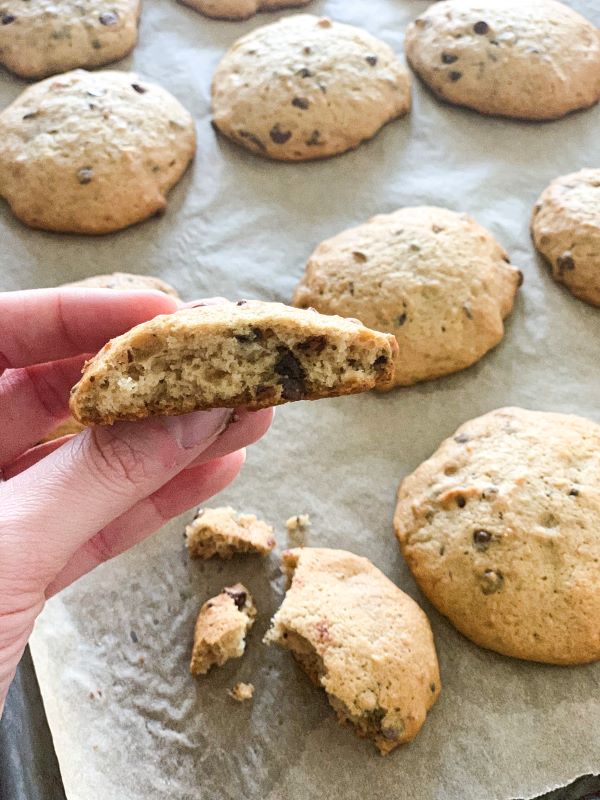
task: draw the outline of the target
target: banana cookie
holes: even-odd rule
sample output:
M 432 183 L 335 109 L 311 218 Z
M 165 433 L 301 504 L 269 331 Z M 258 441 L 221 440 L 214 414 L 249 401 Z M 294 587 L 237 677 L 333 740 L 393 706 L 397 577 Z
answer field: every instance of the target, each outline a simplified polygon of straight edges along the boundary
M 600 425 L 581 417 L 505 407 L 466 423 L 411 475 L 401 483 L 394 523 L 402 552 L 424 594 L 462 633 L 477 644 L 504 655 L 553 664 L 577 664 L 600 660 Z
M 119 230 L 163 211 L 166 206 L 166 194 L 182 176 L 195 152 L 195 129 L 192 117 L 169 92 L 131 73 L 112 71 L 91 72 L 76 70 L 43 81 L 28 88 L 0 114 L 0 194 L 7 200 L 16 216 L 31 227 L 63 232 L 98 234 Z
M 222 666 L 228 659 L 241 657 L 245 650 L 245 639 L 257 616 L 257 611 L 252 598 L 246 587 L 239 583 L 229 587 L 225 587 L 221 593 L 207 601 L 201 608 L 196 622 L 190 668 L 190 672 L 194 675 L 206 674 L 213 665 Z
M 563 284 L 578 298 L 594 305 L 600 305 L 600 169 L 584 169 L 578 172 L 560 177 L 553 181 L 542 194 L 534 208 L 532 220 L 532 235 L 537 249 L 544 256 L 551 266 L 554 279 Z
M 291 16 L 253 31 L 237 41 L 224 56 L 214 76 L 212 90 L 213 123 L 218 131 L 256 154 L 284 161 L 299 161 L 323 158 L 344 152 L 373 137 L 384 124 L 407 113 L 410 108 L 410 74 L 389 46 L 361 29 L 314 16 L 304 14 Z
M 181 0 L 182 3 L 200 12 L 209 17 L 218 19 L 237 20 L 247 19 L 261 11 L 274 11 L 287 8 L 305 6 L 312 0 Z
M 366 391 L 391 380 L 397 344 L 393 336 L 373 331 L 354 320 L 322 315 L 313 310 L 300 310 L 278 303 L 243 300 L 184 309 L 172 314 L 159 316 L 110 341 L 84 368 L 82 378 L 72 390 L 70 406 L 74 417 L 84 424 L 110 424 L 119 419 L 137 419 L 155 415 L 177 415 L 200 409 L 245 407 L 255 409 L 278 405 L 290 401 L 338 396 Z
M 371 739 L 383 755 L 414 738 L 439 695 L 441 685 L 433 637 L 427 617 L 415 602 L 366 559 L 345 551 L 319 548 L 300 548 L 284 552 L 282 568 L 288 579 L 289 587 L 282 605 L 275 615 L 264 641 L 288 649 L 313 682 L 324 689 L 341 723 L 352 725 L 359 736 Z
M 394 384 L 405 386 L 460 370 L 473 364 L 502 339 L 504 332 L 503 320 L 511 312 L 517 288 L 522 278 L 520 271 L 510 265 L 508 255 L 488 232 L 467 215 L 436 207 L 407 207 L 390 214 L 377 216 L 361 226 L 347 230 L 319 245 L 308 261 L 305 274 L 295 292 L 293 304 L 299 307 L 313 306 L 322 313 L 356 317 L 369 327 L 394 334 L 400 347 L 396 360 Z
M 531 120 L 551 120 L 595 104 L 600 98 L 600 33 L 594 25 L 572 9 L 554 0 L 443 0 L 432 5 L 408 27 L 405 44 L 407 57 L 412 67 L 434 93 L 447 102 L 472 108 L 482 113 Z
M 102 66 L 122 58 L 133 49 L 137 41 L 140 0 L 111 0 L 110 2 L 91 0 L 3 0 L 0 7 L 0 63 L 20 77 L 37 79 L 79 67 L 89 68 Z

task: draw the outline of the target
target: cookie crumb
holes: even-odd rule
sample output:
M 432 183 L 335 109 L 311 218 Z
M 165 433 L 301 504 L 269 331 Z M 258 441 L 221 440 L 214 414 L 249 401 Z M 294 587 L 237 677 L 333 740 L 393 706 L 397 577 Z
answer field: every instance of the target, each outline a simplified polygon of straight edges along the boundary
M 268 555 L 275 546 L 276 540 L 273 534 L 273 527 L 251 514 L 240 514 L 230 507 L 200 509 L 191 524 L 186 527 L 185 534 L 188 551 L 191 558 L 209 559 L 216 556 L 222 559 L 231 559 L 235 554 L 257 553 L 263 556 Z
M 245 702 L 253 699 L 254 691 L 254 685 L 251 683 L 238 682 L 232 689 L 227 689 L 227 694 L 233 699 L 238 702 Z
M 308 514 L 299 514 L 289 518 L 286 522 L 286 526 L 288 534 L 288 541 L 295 546 L 305 546 L 307 542 L 308 530 L 311 526 L 311 521 Z

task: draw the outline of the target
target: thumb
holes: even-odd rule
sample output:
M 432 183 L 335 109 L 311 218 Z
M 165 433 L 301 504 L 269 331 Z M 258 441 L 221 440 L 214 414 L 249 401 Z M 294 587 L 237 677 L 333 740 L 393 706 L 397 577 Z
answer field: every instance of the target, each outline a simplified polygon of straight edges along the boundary
M 0 503 L 4 513 L 0 531 L 0 581 L 6 589 L 11 583 L 44 589 L 80 546 L 108 524 L 169 481 L 210 446 L 226 428 L 231 416 L 231 410 L 216 409 L 206 412 L 197 412 L 179 417 L 156 418 L 136 423 L 118 423 L 111 427 L 90 428 L 72 439 L 24 472 L 0 485 Z M 13 574 L 2 574 L 8 569 Z

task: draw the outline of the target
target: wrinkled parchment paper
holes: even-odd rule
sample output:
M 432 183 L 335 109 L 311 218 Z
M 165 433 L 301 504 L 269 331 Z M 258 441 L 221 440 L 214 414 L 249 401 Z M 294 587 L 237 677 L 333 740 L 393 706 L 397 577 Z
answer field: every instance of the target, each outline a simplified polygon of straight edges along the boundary
M 598 386 L 600 311 L 575 300 L 552 282 L 544 265 L 535 257 L 528 234 L 529 213 L 538 194 L 553 177 L 586 166 L 600 166 L 599 108 L 550 124 L 508 123 L 440 105 L 415 81 L 414 112 L 353 153 L 321 163 L 286 165 L 260 160 L 215 137 L 209 123 L 209 77 L 223 51 L 239 35 L 274 18 L 265 14 L 243 24 L 210 21 L 171 0 L 145 0 L 139 48 L 118 68 L 130 66 L 169 89 L 195 114 L 199 135 L 198 160 L 172 194 L 166 216 L 104 239 L 30 232 L 0 207 L 2 283 L 6 289 L 46 286 L 114 269 L 155 274 L 173 283 L 187 299 L 210 295 L 288 300 L 308 255 L 319 241 L 373 214 L 427 202 L 470 212 L 495 233 L 526 277 L 503 343 L 474 368 L 443 380 L 389 393 L 281 407 L 270 435 L 251 450 L 241 478 L 216 501 L 259 513 L 276 525 L 280 548 L 286 545 L 284 520 L 294 513 L 309 512 L 313 522 L 308 543 L 348 549 L 367 556 L 424 606 L 433 624 L 443 674 L 443 694 L 416 740 L 385 759 L 337 723 L 322 692 L 310 685 L 287 653 L 261 646 L 260 640 L 283 594 L 277 557 L 191 564 L 184 550 L 182 519 L 171 524 L 144 545 L 90 575 L 49 603 L 33 638 L 33 652 L 69 800 L 334 800 L 415 800 L 503 800 L 534 795 L 598 770 L 600 760 L 600 665 L 577 668 L 547 667 L 504 658 L 477 648 L 459 635 L 421 597 L 399 555 L 391 525 L 397 484 L 466 419 L 506 404 L 579 413 L 600 421 Z M 249 585 L 261 610 L 244 658 L 195 682 L 187 673 L 194 617 L 205 598 L 238 579 Z M 405 25 L 428 4 L 420 0 L 321 0 L 310 10 L 365 27 L 401 51 Z M 255 683 L 254 703 L 236 705 L 225 691 L 239 680 Z M 0 104 L 15 98 L 25 84 L 4 74 L 0 75 Z M 570 0 L 599 25 L 597 0 Z

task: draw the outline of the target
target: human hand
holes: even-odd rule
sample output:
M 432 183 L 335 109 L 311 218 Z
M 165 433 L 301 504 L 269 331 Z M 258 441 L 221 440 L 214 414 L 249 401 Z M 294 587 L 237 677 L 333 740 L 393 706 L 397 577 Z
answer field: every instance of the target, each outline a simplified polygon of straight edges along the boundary
M 245 459 L 243 448 L 266 433 L 272 418 L 272 410 L 231 413 L 227 408 L 89 429 L 80 434 L 37 445 L 68 413 L 69 388 L 78 380 L 85 357 L 97 351 L 107 340 L 160 313 L 171 313 L 178 307 L 173 299 L 157 292 L 117 292 L 113 290 L 51 289 L 0 294 L 0 478 L 0 618 L 0 715 L 9 686 L 32 629 L 46 599 L 99 564 L 127 550 L 160 527 L 163 523 L 220 491 L 235 478 Z

